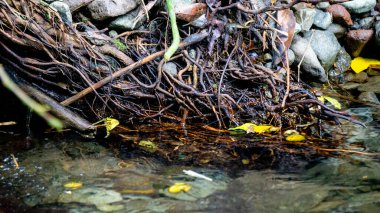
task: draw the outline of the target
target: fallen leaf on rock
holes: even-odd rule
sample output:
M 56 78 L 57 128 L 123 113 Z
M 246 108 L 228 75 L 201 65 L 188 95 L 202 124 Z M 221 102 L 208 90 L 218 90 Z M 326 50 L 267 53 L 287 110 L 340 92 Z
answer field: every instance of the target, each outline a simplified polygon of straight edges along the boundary
M 168 190 L 171 193 L 188 192 L 191 188 L 191 185 L 190 185 L 186 183 L 175 183 L 175 184 L 169 187 Z
M 228 129 L 230 131 L 235 132 L 244 131 L 247 133 L 255 133 L 259 134 L 271 132 L 279 131 L 280 128 L 279 127 L 275 127 L 271 125 L 256 125 L 252 123 L 245 123 L 243 125 Z
M 380 61 L 375 59 L 371 59 L 359 57 L 355 57 L 351 62 L 351 66 L 352 70 L 356 73 L 359 73 L 365 70 L 370 67 L 376 67 L 380 66 Z

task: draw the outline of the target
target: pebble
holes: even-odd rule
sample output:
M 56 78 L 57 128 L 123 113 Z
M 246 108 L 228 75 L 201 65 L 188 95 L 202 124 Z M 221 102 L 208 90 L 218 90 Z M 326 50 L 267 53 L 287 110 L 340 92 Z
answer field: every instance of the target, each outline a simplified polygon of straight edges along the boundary
M 73 22 L 72 15 L 69 7 L 66 3 L 58 1 L 57 1 L 50 3 L 50 7 L 54 8 L 60 15 L 62 19 L 66 24 L 71 25 Z
M 328 31 L 332 32 L 335 36 L 337 39 L 338 37 L 338 39 L 343 37 L 347 33 L 347 29 L 344 27 L 338 24 L 333 23 L 327 28 L 327 32 Z
M 142 23 L 146 20 L 146 16 L 145 15 L 140 17 L 137 21 L 136 19 L 138 14 L 140 10 L 139 8 L 136 9 L 124 15 L 118 17 L 109 24 L 109 27 L 112 29 L 125 30 L 133 30 L 141 26 Z
M 316 4 L 316 7 L 319 9 L 325 9 L 330 6 L 330 3 L 328 2 L 320 2 Z
M 376 0 L 354 0 L 346 2 L 345 2 L 340 5 L 344 6 L 350 12 L 358 14 L 368 12 L 372 10 L 376 5 Z
M 369 29 L 373 28 L 375 21 L 375 17 L 365 17 L 367 18 L 360 19 L 359 23 L 360 29 Z
M 316 9 L 316 16 L 315 14 L 313 25 L 317 27 L 325 30 L 326 29 L 332 24 L 332 15 L 328 12 L 324 12 L 321 10 Z
M 368 76 L 366 72 L 361 72 L 357 74 L 352 73 L 348 73 L 345 78 L 346 81 L 349 81 L 359 83 L 363 83 L 367 81 L 368 80 Z
M 162 68 L 163 71 L 167 73 L 168 73 L 173 76 L 177 76 L 178 73 L 177 66 L 175 63 L 171 62 L 168 62 L 164 64 Z
M 371 103 L 376 104 L 380 104 L 380 103 L 375 93 L 373 92 L 362 92 L 358 97 L 358 99 L 362 101 Z
M 375 76 L 368 79 L 367 83 L 361 84 L 358 88 L 359 91 L 366 92 L 373 92 L 377 94 L 380 94 L 380 76 Z
M 300 25 L 302 31 L 309 31 L 314 22 L 314 18 L 316 14 L 316 10 L 315 9 L 305 8 L 303 9 L 297 10 L 295 14 L 296 18 L 296 22 Z
M 377 21 L 375 24 L 375 40 L 377 45 L 380 46 L 380 21 Z
M 110 18 L 122 15 L 124 15 L 135 8 L 136 8 L 140 1 L 132 0 L 93 0 L 87 7 L 90 13 L 92 18 L 98 21 L 101 21 Z

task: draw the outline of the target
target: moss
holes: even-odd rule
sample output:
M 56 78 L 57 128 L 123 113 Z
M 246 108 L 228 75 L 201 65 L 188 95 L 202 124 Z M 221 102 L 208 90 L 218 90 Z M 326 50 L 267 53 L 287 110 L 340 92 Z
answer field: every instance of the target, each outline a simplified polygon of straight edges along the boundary
M 119 40 L 121 39 L 113 39 L 112 41 L 114 45 L 115 45 L 118 50 L 119 48 L 119 50 L 124 52 L 127 48 L 127 47 L 124 43 Z

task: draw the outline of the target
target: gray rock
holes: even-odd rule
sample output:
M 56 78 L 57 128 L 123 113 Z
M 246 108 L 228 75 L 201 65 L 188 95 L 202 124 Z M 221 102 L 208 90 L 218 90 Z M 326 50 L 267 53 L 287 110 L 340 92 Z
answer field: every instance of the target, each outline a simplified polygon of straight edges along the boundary
M 376 3 L 376 0 L 353 0 L 351 1 L 345 2 L 340 5 L 342 5 L 349 11 L 353 13 L 363 13 L 368 12 L 375 7 Z
M 313 50 L 317 56 L 323 68 L 327 71 L 331 68 L 335 61 L 337 55 L 341 47 L 338 41 L 334 35 L 334 34 L 329 31 L 327 31 L 315 30 L 314 32 L 309 32 L 305 33 L 305 34 L 304 38 L 308 40 L 312 39 L 310 43 Z M 313 33 L 315 34 L 312 36 Z
M 336 57 L 336 60 L 335 65 L 337 70 L 338 70 L 342 73 L 346 71 L 350 68 L 351 64 L 351 57 L 346 51 L 343 47 L 339 50 L 339 51 Z
M 328 2 L 321 2 L 317 3 L 316 7 L 319 9 L 325 9 L 330 6 L 330 3 Z
M 92 18 L 99 21 L 118 16 L 123 15 L 136 8 L 140 1 L 132 0 L 95 0 L 89 4 L 88 8 L 91 14 Z
M 266 5 L 264 1 L 262 0 L 250 0 L 250 4 L 251 4 L 254 10 L 262 9 L 262 8 L 266 7 Z M 178 0 L 180 1 L 182 0 Z
M 303 58 L 301 66 L 302 70 L 305 74 L 309 75 L 310 78 L 313 78 L 321 82 L 326 82 L 327 80 L 327 76 L 315 53 L 311 47 L 308 47 L 309 42 L 305 39 L 295 34 L 292 44 L 290 48 L 294 53 L 296 57 L 295 56 L 295 61 L 296 63 L 300 63 L 301 59 Z
M 139 8 L 134 10 L 133 11 L 119 17 L 112 21 L 109 26 L 111 29 L 128 30 L 133 30 L 141 26 L 142 22 L 143 22 L 146 20 L 146 16 L 145 15 L 138 18 L 138 20 L 137 21 L 137 17 L 139 10 Z
M 316 16 L 315 14 L 313 25 L 317 27 L 325 30 L 326 29 L 332 24 L 332 17 L 331 13 L 321 11 L 321 10 L 316 9 Z
M 349 82 L 348 83 L 342 84 L 340 84 L 341 87 L 346 90 L 354 90 L 359 89 L 357 88 L 361 85 L 359 83 Z
M 71 12 L 73 12 L 87 5 L 93 1 L 94 0 L 63 0 L 63 2 L 65 2 L 69 7 Z
M 72 19 L 72 15 L 69 7 L 66 3 L 58 1 L 56 1 L 52 3 L 51 2 L 50 7 L 55 9 L 60 15 L 63 21 L 67 24 L 71 25 L 73 21 Z
M 335 37 L 338 38 L 342 38 L 347 32 L 346 28 L 338 24 L 334 23 L 332 23 L 327 29 L 327 31 L 331 31 L 330 32 L 334 33 Z
M 370 78 L 369 78 L 367 83 L 363 84 L 359 86 L 358 90 L 362 92 L 373 92 L 379 94 L 380 94 L 380 76 L 375 76 Z
M 168 62 L 164 64 L 162 68 L 164 72 L 168 73 L 173 76 L 177 76 L 178 73 L 177 66 L 175 63 L 171 62 Z
M 376 44 L 380 46 L 380 21 L 377 21 L 375 25 L 375 38 Z
M 316 11 L 315 9 L 305 8 L 303 9 L 297 10 L 295 14 L 296 18 L 296 22 L 301 26 L 301 30 L 304 31 L 306 31 L 310 30 L 310 29 L 313 24 L 315 15 L 316 15 Z
M 123 205 L 112 205 L 113 203 L 118 202 L 123 200 L 121 194 L 115 191 L 103 189 L 104 188 L 80 188 L 82 189 L 73 190 L 68 193 L 66 191 L 61 194 L 58 199 L 58 202 L 63 203 L 80 203 L 84 204 L 95 205 L 99 210 L 104 211 L 115 211 L 123 209 Z
M 110 30 L 112 31 L 109 31 L 108 35 L 112 38 L 114 38 L 118 36 L 118 33 L 114 30 Z
M 372 28 L 375 22 L 375 17 L 368 17 L 361 19 L 359 22 L 360 28 L 363 29 L 368 29 Z
M 201 28 L 205 27 L 208 22 L 208 21 L 205 14 L 202 15 L 190 23 L 191 25 L 196 27 Z
M 345 77 L 346 81 L 356 82 L 357 83 L 363 83 L 367 81 L 368 80 L 368 76 L 366 72 L 361 72 L 357 74 L 355 74 L 352 72 L 348 73 Z
M 375 93 L 373 92 L 362 92 L 358 97 L 358 99 L 362 101 L 371 103 L 376 104 L 380 104 L 380 103 Z

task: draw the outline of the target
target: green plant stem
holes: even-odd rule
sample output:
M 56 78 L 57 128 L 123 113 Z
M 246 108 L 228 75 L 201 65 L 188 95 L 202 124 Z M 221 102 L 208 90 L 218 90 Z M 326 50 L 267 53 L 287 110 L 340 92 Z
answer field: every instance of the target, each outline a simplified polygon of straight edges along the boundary
M 55 117 L 48 113 L 48 108 L 38 103 L 31 98 L 22 90 L 15 84 L 5 71 L 2 65 L 0 63 L 0 78 L 2 81 L 4 86 L 17 96 L 21 101 L 40 116 L 47 121 L 50 126 L 59 130 L 63 129 L 63 125 L 61 121 Z
M 166 0 L 166 4 L 169 17 L 171 25 L 172 32 L 172 36 L 173 38 L 171 46 L 168 48 L 164 56 L 164 60 L 167 61 L 171 58 L 171 57 L 177 50 L 179 46 L 180 42 L 180 37 L 178 27 L 176 21 L 176 17 L 173 5 L 172 0 Z

